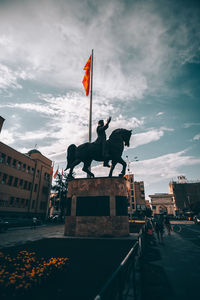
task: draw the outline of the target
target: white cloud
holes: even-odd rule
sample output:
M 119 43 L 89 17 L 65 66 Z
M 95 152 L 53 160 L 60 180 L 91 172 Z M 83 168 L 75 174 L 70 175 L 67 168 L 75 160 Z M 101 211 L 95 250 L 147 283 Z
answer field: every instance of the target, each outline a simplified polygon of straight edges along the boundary
M 47 106 L 40 103 L 10 103 L 6 104 L 0 104 L 0 107 L 5 108 L 5 107 L 12 108 L 18 108 L 24 110 L 28 112 L 33 111 L 37 112 L 41 114 L 48 115 L 54 115 L 56 112 L 52 109 Z
M 13 132 L 10 131 L 12 130 L 8 130 L 4 129 L 1 131 L 1 141 L 6 144 L 8 144 L 8 145 L 13 143 L 15 141 Z
M 171 180 L 171 179 L 180 175 L 180 169 L 183 167 L 196 165 L 200 164 L 200 159 L 192 156 L 189 156 L 185 155 L 186 151 L 182 151 L 175 153 L 171 153 L 155 158 L 147 160 L 136 162 L 132 162 L 129 167 L 133 170 L 136 178 L 134 179 L 139 180 L 143 180 L 147 186 L 151 184 L 152 183 L 160 182 L 164 180 L 164 179 L 168 179 Z
M 28 113 L 37 112 L 41 118 L 45 116 L 45 123 L 40 129 L 23 131 L 17 130 L 12 134 L 17 141 L 20 141 L 20 151 L 27 152 L 25 151 L 31 150 L 23 146 L 27 142 L 32 140 L 34 144 L 37 143 L 40 151 L 44 154 L 56 161 L 56 160 L 61 161 L 65 160 L 65 153 L 68 146 L 73 143 L 79 145 L 88 141 L 88 128 L 89 106 L 89 99 L 78 93 L 69 93 L 65 95 L 56 97 L 50 94 L 38 94 L 41 102 L 32 104 L 30 103 L 8 103 L 0 106 L 1 107 L 7 107 L 15 109 L 17 108 L 25 111 Z M 107 131 L 107 138 L 115 128 L 119 128 L 132 129 L 140 127 L 144 124 L 144 118 L 138 119 L 134 117 L 126 118 L 121 114 L 120 109 L 121 106 L 113 106 L 113 104 L 104 98 L 96 97 L 93 102 L 93 123 L 92 140 L 94 141 L 97 137 L 96 132 L 97 120 L 102 119 L 106 120 L 112 114 L 112 120 Z M 47 143 L 49 138 L 53 138 L 56 142 Z M 33 122 L 33 129 L 35 126 Z
M 0 64 L 0 89 L 5 89 L 9 87 L 14 88 L 22 88 L 20 84 L 18 84 L 17 79 L 18 79 L 17 72 L 13 72 L 11 69 L 6 66 L 2 64 Z
M 155 115 L 158 116 L 160 116 L 164 114 L 164 112 L 159 112 Z
M 200 133 L 196 135 L 193 137 L 193 140 L 200 140 Z
M 200 126 L 200 123 L 184 123 L 184 128 L 189 128 L 193 126 Z
M 154 129 L 146 132 L 135 134 L 132 137 L 130 146 L 131 148 L 135 148 L 142 145 L 147 144 L 151 142 L 159 140 L 164 134 L 164 130 Z
M 170 15 L 170 22 L 166 22 L 156 7 L 157 3 L 153 1 L 146 3 L 133 2 L 128 4 L 123 1 L 117 0 L 95 2 L 95 8 L 88 1 L 60 0 L 59 5 L 52 0 L 46 1 L 18 1 L 4 5 L 0 11 L 0 25 L 1 29 L 0 40 L 1 47 L 0 62 L 6 63 L 3 68 L 3 75 L 0 86 L 1 88 L 10 87 L 20 88 L 19 79 L 33 79 L 38 82 L 55 87 L 61 87 L 67 89 L 83 90 L 81 82 L 84 74 L 83 68 L 93 47 L 95 51 L 94 62 L 94 91 L 102 96 L 126 100 L 142 99 L 146 92 L 162 86 L 167 77 L 176 71 L 172 70 L 174 61 L 181 60 L 183 63 L 195 57 L 197 49 L 197 41 L 192 48 L 188 38 L 194 28 L 194 24 L 190 22 L 187 27 L 183 25 L 177 26 L 177 30 L 172 33 L 171 29 L 177 22 L 176 16 Z M 180 47 L 187 50 L 185 52 L 177 51 Z

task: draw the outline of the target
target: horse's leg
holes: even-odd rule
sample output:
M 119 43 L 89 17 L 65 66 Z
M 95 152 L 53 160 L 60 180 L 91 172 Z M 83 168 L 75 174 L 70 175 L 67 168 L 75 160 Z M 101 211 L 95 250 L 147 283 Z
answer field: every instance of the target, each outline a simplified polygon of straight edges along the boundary
M 82 161 L 79 159 L 75 159 L 73 163 L 71 165 L 69 175 L 68 173 L 69 178 L 74 178 L 72 174 L 73 172 L 74 167 L 80 163 Z
M 111 168 L 109 173 L 109 177 L 112 177 L 112 174 L 115 167 L 117 163 L 117 162 L 112 160 Z
M 123 168 L 121 174 L 120 172 L 119 177 L 123 177 L 125 175 L 126 169 L 127 164 L 126 163 L 121 157 L 118 161 L 118 163 L 122 164 Z
M 94 178 L 95 177 L 93 173 L 91 172 L 90 172 L 89 168 L 91 165 L 92 160 L 91 162 L 91 160 L 89 161 L 84 162 L 84 166 L 83 166 L 82 170 L 88 174 L 89 176 Z

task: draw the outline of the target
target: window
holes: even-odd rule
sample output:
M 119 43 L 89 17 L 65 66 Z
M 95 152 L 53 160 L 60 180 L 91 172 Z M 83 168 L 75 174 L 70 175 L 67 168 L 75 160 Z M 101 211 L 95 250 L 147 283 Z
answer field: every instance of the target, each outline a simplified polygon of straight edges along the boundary
M 156 210 L 156 206 L 154 204 L 152 207 L 153 210 Z
M 19 184 L 20 188 L 23 188 L 23 179 L 20 179 L 20 183 Z
M 133 203 L 134 201 L 134 197 L 132 195 L 131 199 Z
M 34 191 L 35 192 L 37 192 L 38 184 L 35 184 Z
M 35 176 L 39 177 L 39 170 L 37 170 L 37 175 Z
M 24 183 L 24 188 L 26 191 L 27 187 L 28 182 L 26 180 Z
M 10 197 L 10 205 L 12 206 L 14 203 L 14 197 Z
M 20 170 L 22 165 L 22 164 L 23 163 L 19 162 L 17 164 L 17 169 Z
M 16 167 L 17 162 L 16 159 L 13 159 L 12 167 Z
M 29 165 L 27 168 L 28 173 L 30 173 L 31 167 Z
M 132 205 L 132 209 L 135 209 L 135 206 L 133 202 Z
M 1 153 L 0 160 L 1 163 L 5 163 L 5 161 L 6 155 L 3 153 Z
M 32 170 L 32 175 L 34 173 L 35 169 L 33 167 Z
M 34 209 L 35 205 L 35 200 L 33 200 L 32 205 L 32 209 Z
M 26 164 L 23 164 L 23 171 L 26 171 Z
M 11 163 L 11 157 L 9 155 L 7 158 L 7 165 L 10 165 Z
M 31 182 L 29 182 L 28 185 L 28 189 L 30 192 L 31 188 Z
M 9 176 L 8 183 L 9 187 L 10 186 L 12 185 L 13 177 L 13 176 Z
M 26 204 L 24 205 L 28 206 L 29 201 L 30 200 L 26 199 Z
M 15 178 L 14 183 L 14 187 L 17 187 L 18 183 L 18 178 Z
M 4 173 L 3 176 L 1 184 L 2 182 L 2 184 L 6 184 L 7 179 L 8 175 Z

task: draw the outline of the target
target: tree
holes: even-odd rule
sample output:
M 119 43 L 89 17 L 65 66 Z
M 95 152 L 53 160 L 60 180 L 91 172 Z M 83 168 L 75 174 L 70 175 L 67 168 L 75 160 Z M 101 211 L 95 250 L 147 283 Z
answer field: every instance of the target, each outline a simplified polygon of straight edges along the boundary
M 55 205 L 58 211 L 60 211 L 60 217 L 62 220 L 65 215 L 66 206 L 66 202 L 68 187 L 69 177 L 68 179 L 68 174 L 64 174 L 58 173 L 56 177 L 56 179 L 55 183 L 52 187 L 52 189 L 56 194 L 56 198 Z

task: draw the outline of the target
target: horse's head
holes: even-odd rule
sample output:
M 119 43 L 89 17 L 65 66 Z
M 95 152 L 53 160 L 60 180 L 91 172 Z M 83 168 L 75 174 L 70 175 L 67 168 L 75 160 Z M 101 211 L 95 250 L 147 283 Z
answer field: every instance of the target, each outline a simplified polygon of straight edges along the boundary
M 128 130 L 120 128 L 114 130 L 109 138 L 109 140 L 115 144 L 118 142 L 122 142 L 126 145 L 125 146 L 129 147 L 130 143 L 130 139 L 132 132 L 132 130 Z
M 130 138 L 132 134 L 132 130 L 128 130 L 124 129 L 124 133 L 123 131 L 122 135 L 125 146 L 129 147 L 130 145 Z

